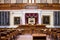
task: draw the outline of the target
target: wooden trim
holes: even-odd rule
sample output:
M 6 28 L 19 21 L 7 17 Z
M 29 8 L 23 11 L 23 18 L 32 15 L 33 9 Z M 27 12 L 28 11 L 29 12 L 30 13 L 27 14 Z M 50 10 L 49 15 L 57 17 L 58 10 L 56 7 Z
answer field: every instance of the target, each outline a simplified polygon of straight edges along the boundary
M 48 10 L 60 10 L 60 4 L 47 4 L 45 3 L 46 4 L 39 3 L 35 4 L 37 3 L 32 4 L 34 3 L 28 3 L 30 4 L 24 3 L 18 3 L 8 4 L 10 3 L 6 4 L 8 3 L 2 4 L 1 2 L 0 6 L 0 10 L 15 10 L 26 9 L 25 7 L 28 6 L 37 6 L 37 9 Z

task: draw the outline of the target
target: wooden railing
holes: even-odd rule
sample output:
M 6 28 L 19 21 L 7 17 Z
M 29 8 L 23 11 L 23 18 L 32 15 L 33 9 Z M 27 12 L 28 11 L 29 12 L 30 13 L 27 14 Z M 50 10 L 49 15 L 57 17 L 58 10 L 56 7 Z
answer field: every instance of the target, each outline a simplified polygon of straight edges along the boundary
M 21 3 L 19 4 L 0 4 L 0 10 L 14 10 L 25 9 L 32 9 L 30 8 L 35 9 L 44 9 L 48 10 L 46 9 L 51 10 L 60 10 L 60 4 L 46 4 L 48 3 L 43 4 L 39 3 L 35 4 L 29 4 L 23 3 L 25 4 Z M 29 8 L 27 8 L 27 7 L 28 7 Z

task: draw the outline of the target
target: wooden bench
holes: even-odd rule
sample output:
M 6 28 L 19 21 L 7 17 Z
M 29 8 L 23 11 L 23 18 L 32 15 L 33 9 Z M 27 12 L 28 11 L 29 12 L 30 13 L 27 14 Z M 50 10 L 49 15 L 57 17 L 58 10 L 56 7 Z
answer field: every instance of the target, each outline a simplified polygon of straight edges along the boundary
M 2 29 L 4 30 L 0 29 L 0 34 L 1 40 L 12 40 L 16 38 L 19 32 L 20 31 L 13 29 L 15 30 L 10 29 L 12 30 L 8 29 L 10 30 L 6 29 Z

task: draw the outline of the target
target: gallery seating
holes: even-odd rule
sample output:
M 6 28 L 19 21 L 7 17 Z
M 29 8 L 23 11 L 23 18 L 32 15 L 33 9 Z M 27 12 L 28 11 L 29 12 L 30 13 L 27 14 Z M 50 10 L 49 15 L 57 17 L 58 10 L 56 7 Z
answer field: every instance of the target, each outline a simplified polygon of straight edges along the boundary
M 42 33 L 43 34 L 49 35 L 53 38 L 55 39 L 53 40 L 55 40 L 59 39 L 60 40 L 60 33 L 60 29 L 50 28 L 40 28 L 40 26 L 38 27 L 35 26 L 35 27 L 31 25 L 27 26 L 29 25 L 26 25 L 26 29 L 25 26 L 21 26 L 18 28 L 15 29 L 11 28 L 13 29 L 9 28 L 10 29 L 6 28 L 8 29 L 4 28 L 0 28 L 0 39 L 3 40 L 15 40 L 15 39 L 20 33 L 23 34 L 34 34 L 34 33 L 38 34 Z M 25 29 L 23 30 L 20 31 L 18 30 L 22 28 Z M 30 28 L 29 29 L 29 27 L 30 27 Z M 21 28 L 20 28 L 20 27 L 21 27 Z
M 15 40 L 15 39 L 19 33 L 20 32 L 16 29 L 17 30 L 13 29 L 15 30 L 9 29 L 10 30 L 6 29 L 2 29 L 4 30 L 0 29 L 0 36 L 1 40 Z

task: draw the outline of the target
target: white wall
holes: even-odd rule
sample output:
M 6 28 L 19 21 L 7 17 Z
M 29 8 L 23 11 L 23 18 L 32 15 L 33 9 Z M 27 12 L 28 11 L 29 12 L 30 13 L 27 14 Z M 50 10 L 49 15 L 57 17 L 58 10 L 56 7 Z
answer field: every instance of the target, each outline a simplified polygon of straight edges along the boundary
M 19 11 L 14 10 L 13 11 L 12 10 L 10 14 L 11 14 L 10 18 L 11 16 L 10 21 L 10 27 L 13 27 L 14 28 L 18 26 L 19 25 L 14 25 L 14 17 L 18 17 L 18 15 L 21 19 L 21 24 L 24 25 L 25 25 L 25 13 L 38 13 L 40 17 L 41 11 L 39 10 L 17 10 Z M 41 20 L 39 16 L 39 23 L 37 24 L 41 24 Z
M 54 21 L 53 16 L 53 11 L 49 10 L 42 10 L 41 19 L 42 22 L 42 17 L 43 15 L 50 16 L 50 24 L 46 25 L 46 27 L 51 28 L 49 27 L 53 27 L 53 19 Z
M 46 27 L 51 28 L 57 27 L 58 26 L 54 26 L 53 23 L 54 22 L 53 19 L 54 21 L 53 16 L 53 11 L 59 11 L 57 10 L 46 10 L 34 9 L 28 9 L 30 10 L 26 9 L 21 9 L 23 10 L 0 10 L 1 11 L 10 11 L 10 26 L 0 26 L 0 28 L 14 28 L 18 27 L 18 25 L 14 25 L 14 17 L 18 16 L 19 18 L 20 16 L 21 24 L 24 25 L 25 25 L 25 13 L 38 13 L 39 14 L 38 17 L 39 15 L 38 22 L 40 23 L 37 23 L 41 25 L 42 21 L 42 16 L 45 15 L 49 15 L 50 17 L 50 25 L 46 25 Z M 60 27 L 60 26 L 59 25 L 59 27 Z
M 21 11 L 11 11 L 10 15 L 11 14 L 10 18 L 11 16 L 10 21 L 10 26 L 14 28 L 18 26 L 19 25 L 14 25 L 14 17 L 20 17 L 21 21 L 20 19 L 22 25 L 23 23 L 22 22 L 24 15 Z
M 39 15 L 40 16 L 41 12 L 41 10 L 35 10 L 32 9 L 28 10 L 23 10 L 24 20 L 23 19 L 23 24 L 25 24 L 25 20 L 24 22 L 25 18 L 25 13 L 38 13 Z M 41 23 L 41 19 L 38 19 L 39 21 L 38 20 L 39 24 L 41 24 L 40 21 Z M 40 18 L 40 17 L 39 17 L 39 18 Z
M 25 13 L 38 13 L 39 14 L 38 17 L 39 15 L 38 22 L 40 23 L 37 23 L 41 25 L 42 21 L 42 16 L 45 15 L 49 15 L 50 17 L 50 25 L 46 25 L 46 27 L 50 28 L 54 28 L 54 24 L 53 26 L 54 21 L 52 20 L 54 20 L 53 17 L 53 11 L 55 10 L 46 10 L 34 9 L 28 9 L 30 10 L 26 9 L 21 10 L 15 11 L 14 10 L 10 12 L 15 13 L 11 16 L 13 16 L 12 19 L 13 21 L 13 17 L 16 16 L 20 16 L 21 18 L 21 24 L 24 25 L 25 25 Z M 14 28 L 16 26 L 17 28 L 17 25 L 14 25 L 14 21 L 10 22 L 12 23 L 11 26 L 13 25 Z
M 29 9 L 31 10 L 25 9 L 27 10 L 15 11 L 11 11 L 12 13 L 12 18 L 11 18 L 13 21 L 11 21 L 11 26 L 15 27 L 16 26 L 18 25 L 14 25 L 14 19 L 13 20 L 14 16 L 20 16 L 21 17 L 21 21 L 22 25 L 25 25 L 25 13 L 38 13 L 39 15 L 39 20 L 38 18 L 39 22 L 38 20 L 39 23 L 37 23 L 41 25 L 42 19 L 42 15 L 49 15 L 51 19 L 50 20 L 50 25 L 46 25 L 46 27 L 53 27 L 53 17 L 52 19 L 53 15 L 53 11 L 45 10 L 33 10 Z

